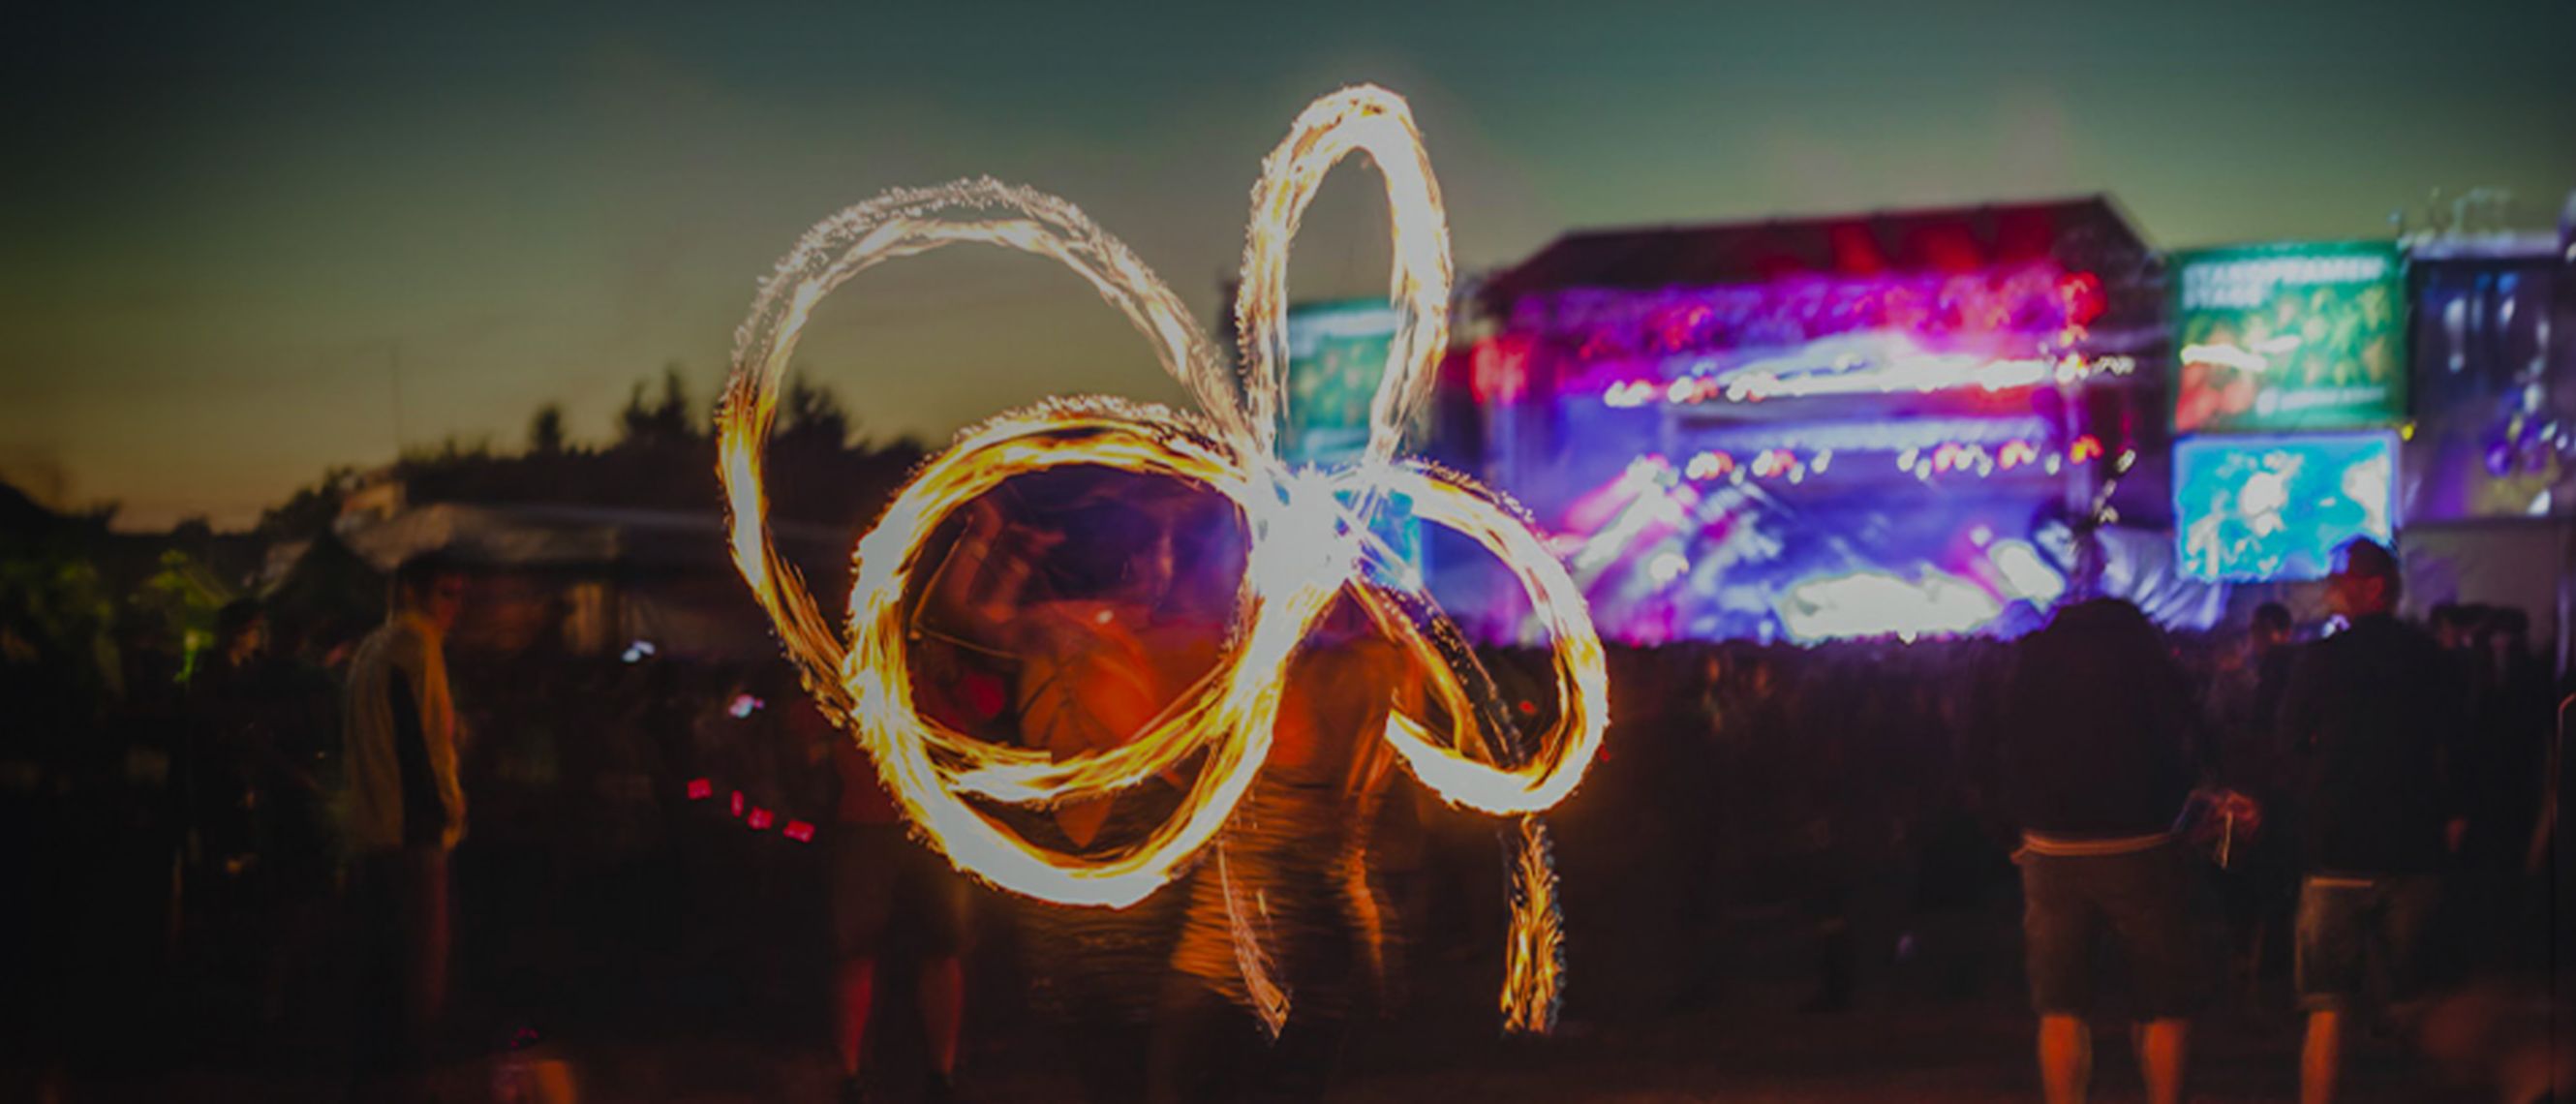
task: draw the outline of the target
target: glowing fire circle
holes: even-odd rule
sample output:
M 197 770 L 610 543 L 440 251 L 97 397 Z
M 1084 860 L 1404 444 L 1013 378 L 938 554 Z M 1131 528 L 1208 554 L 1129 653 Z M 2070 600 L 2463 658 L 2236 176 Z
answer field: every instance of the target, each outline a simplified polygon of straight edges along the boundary
M 1290 660 L 1335 596 L 1347 587 L 1419 662 L 1450 721 L 1444 733 L 1398 711 L 1384 734 L 1414 777 L 1451 803 L 1510 818 L 1514 917 L 1503 1000 L 1507 1028 L 1544 1031 L 1552 1022 L 1559 982 L 1560 928 L 1542 813 L 1574 790 L 1597 752 L 1608 720 L 1604 655 L 1578 589 L 1514 505 L 1462 477 L 1394 457 L 1406 426 L 1427 398 L 1446 341 L 1451 267 L 1439 191 L 1403 100 L 1378 88 L 1359 87 L 1316 100 L 1268 159 L 1255 191 L 1237 311 L 1245 362 L 1240 391 L 1171 289 L 1119 242 L 1059 198 L 985 179 L 890 193 L 827 218 L 808 232 L 765 284 L 737 337 L 734 368 L 717 424 L 735 560 L 822 708 L 859 741 L 916 827 L 957 866 L 999 887 L 1054 902 L 1117 907 L 1133 903 L 1180 875 L 1216 838 L 1266 760 Z M 1251 536 L 1233 640 L 1204 679 L 1127 745 L 1059 761 L 1042 751 L 990 744 L 924 717 L 911 696 L 904 596 L 941 521 L 1011 477 L 1076 463 L 1183 480 L 1227 497 L 1242 513 Z M 1199 401 L 1199 416 L 1107 398 L 1056 399 L 977 426 L 916 474 L 858 545 L 845 646 L 769 537 L 763 488 L 764 450 L 785 368 L 815 304 L 844 281 L 876 264 L 964 241 L 1000 245 L 1055 259 L 1086 280 L 1148 339 L 1161 362 Z M 1386 180 L 1395 248 L 1392 296 L 1404 316 L 1372 408 L 1370 442 L 1358 463 L 1335 472 L 1291 471 L 1276 457 L 1276 424 L 1282 409 L 1288 245 L 1323 175 L 1353 149 L 1368 152 Z M 1415 579 L 1363 580 L 1362 563 L 1385 552 L 1367 537 L 1366 516 L 1386 495 L 1408 496 L 1416 517 L 1476 540 L 1519 578 L 1551 639 L 1559 719 L 1532 739 L 1499 720 L 1489 681 Z M 1137 846 L 1103 856 L 1074 856 L 1030 844 L 968 799 L 1035 807 L 1107 797 L 1194 760 L 1198 764 L 1180 808 Z

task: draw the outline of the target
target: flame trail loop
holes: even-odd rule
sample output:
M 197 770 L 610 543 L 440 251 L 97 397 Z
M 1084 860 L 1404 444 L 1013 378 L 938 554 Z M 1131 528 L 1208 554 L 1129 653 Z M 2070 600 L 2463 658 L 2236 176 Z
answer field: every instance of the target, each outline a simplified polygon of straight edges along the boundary
M 1579 591 L 1515 504 L 1464 477 L 1396 457 L 1405 431 L 1429 396 L 1446 343 L 1452 269 L 1439 189 L 1404 101 L 1365 85 L 1315 100 L 1267 159 L 1254 192 L 1237 305 L 1241 374 L 1229 373 L 1173 291 L 1122 244 L 1061 198 L 985 179 L 890 192 L 818 222 L 777 266 L 741 327 L 717 430 L 734 560 L 820 705 L 863 746 L 914 825 L 956 865 L 995 886 L 1058 903 L 1116 907 L 1132 904 L 1178 876 L 1212 843 L 1266 761 L 1289 663 L 1320 616 L 1347 586 L 1422 666 L 1447 722 L 1394 713 L 1383 733 L 1413 776 L 1451 803 L 1509 818 L 1514 919 L 1503 1006 L 1507 1028 L 1543 1031 L 1552 1023 L 1559 981 L 1555 880 L 1539 815 L 1575 789 L 1598 750 L 1608 721 L 1604 653 Z M 912 697 L 904 600 L 941 521 L 1011 478 L 1073 464 L 1182 480 L 1227 497 L 1241 513 L 1251 537 L 1232 639 L 1207 677 L 1124 746 L 1067 758 L 985 742 L 924 717 Z M 834 631 L 770 537 L 763 486 L 764 456 L 785 369 L 816 304 L 845 281 L 873 266 L 958 243 L 997 245 L 1050 258 L 1070 269 L 1131 322 L 1200 407 L 1194 414 L 1107 398 L 1059 398 L 988 420 L 923 467 L 857 545 L 845 636 Z M 1330 168 L 1355 149 L 1370 154 L 1386 184 L 1395 250 L 1390 295 L 1403 317 L 1372 405 L 1369 441 L 1359 461 L 1336 471 L 1290 470 L 1275 449 L 1284 399 L 1287 254 L 1303 213 Z M 1419 520 L 1458 531 L 1495 555 L 1525 588 L 1553 644 L 1550 660 L 1559 707 L 1547 732 L 1519 732 L 1472 653 L 1409 572 L 1368 570 L 1391 562 L 1366 525 L 1380 501 L 1404 496 Z M 1107 855 L 1070 855 L 1030 843 L 974 803 L 1041 806 L 1106 797 L 1195 760 L 1181 806 L 1136 845 Z

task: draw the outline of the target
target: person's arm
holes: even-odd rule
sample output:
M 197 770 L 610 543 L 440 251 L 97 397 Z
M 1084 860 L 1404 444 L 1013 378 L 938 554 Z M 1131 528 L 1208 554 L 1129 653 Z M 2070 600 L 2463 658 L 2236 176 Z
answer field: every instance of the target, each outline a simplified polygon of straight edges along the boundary
M 1036 572 L 1036 556 L 1063 539 L 1062 535 L 1006 524 L 998 508 L 981 499 L 970 508 L 966 527 L 928 584 L 914 620 L 919 628 L 975 646 L 1007 653 L 1010 628 L 1021 597 Z
M 447 825 L 447 811 L 428 757 L 425 734 L 418 704 L 408 676 L 398 670 L 387 682 L 394 728 L 394 748 L 401 780 L 403 837 L 405 846 L 432 846 L 441 842 Z

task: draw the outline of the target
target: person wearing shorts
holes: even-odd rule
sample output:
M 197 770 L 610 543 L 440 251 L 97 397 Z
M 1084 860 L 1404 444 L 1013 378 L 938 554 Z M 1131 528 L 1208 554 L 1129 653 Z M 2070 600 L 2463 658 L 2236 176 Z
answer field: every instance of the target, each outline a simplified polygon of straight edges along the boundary
M 2040 836 L 2027 836 L 2019 861 L 2023 872 L 2028 973 L 2033 1006 L 2041 1015 L 2088 1016 L 2094 1009 L 2092 967 L 2094 946 L 2106 935 L 2116 939 L 2124 950 L 2135 1018 L 2148 1021 L 2187 1018 L 2200 998 L 2202 964 L 2187 904 L 2193 896 L 2191 851 L 2169 836 L 2147 836 L 2104 853 L 2086 853 L 2077 845 Z
M 2393 552 L 2366 538 L 2340 548 L 2327 589 L 2328 604 L 2349 623 L 2342 632 L 2302 648 L 2283 698 L 2279 729 L 2304 764 L 2304 871 L 2298 912 L 2295 973 L 2309 1020 L 2301 1063 L 2302 1100 L 2319 1104 L 2335 1097 L 2347 1014 L 2363 991 L 2369 957 L 2382 957 L 2396 1003 L 2415 997 L 2421 980 L 2417 967 L 2422 933 L 2439 896 L 2438 877 L 2465 831 L 2443 741 L 2466 728 L 2469 715 L 2463 682 L 2432 636 L 2395 618 L 2401 575 Z
M 2151 1104 L 2180 1104 L 2191 1014 L 2201 996 L 2202 969 L 2192 932 L 2192 858 L 2171 831 L 2194 781 L 2188 752 L 2190 696 L 2154 625 L 2125 600 L 2095 599 L 2061 607 L 2047 627 L 2018 643 L 1998 748 L 2003 798 L 2021 829 L 2027 966 L 2034 1009 L 2040 1017 L 2038 1048 L 2044 1093 L 2050 1104 L 2074 1104 L 2086 1098 L 2091 1074 L 2092 954 L 2106 934 L 2122 946 L 2131 975 L 2133 1037 Z
M 2422 991 L 2422 972 L 2418 964 L 2425 931 L 2440 898 L 2439 878 L 2431 874 L 2377 876 L 2316 873 L 2303 879 L 2297 921 L 2296 976 L 2303 1006 L 2310 1011 L 2338 1012 L 2348 1008 L 2363 994 L 2370 962 L 2375 957 L 2386 975 L 2391 1000 L 2406 1002 Z

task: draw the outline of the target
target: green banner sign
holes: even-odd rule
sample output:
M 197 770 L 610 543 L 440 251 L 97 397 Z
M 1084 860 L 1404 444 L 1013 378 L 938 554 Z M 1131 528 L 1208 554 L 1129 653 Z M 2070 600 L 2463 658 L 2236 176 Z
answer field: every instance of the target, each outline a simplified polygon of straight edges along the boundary
M 2179 376 L 2175 383 L 2174 428 L 2178 433 L 2362 428 L 2393 425 L 2405 419 L 2407 357 L 2402 254 L 2389 242 L 2287 244 L 2205 250 L 2175 254 L 2172 267 Z
M 1336 464 L 1355 459 L 1367 444 L 1370 411 L 1401 315 L 1384 298 L 1292 305 L 1287 317 L 1287 402 L 1284 453 L 1292 463 Z

